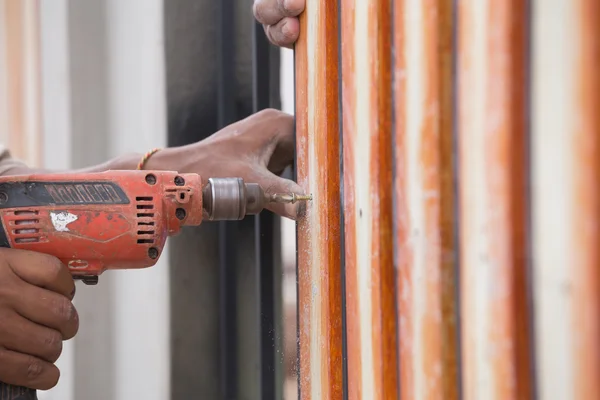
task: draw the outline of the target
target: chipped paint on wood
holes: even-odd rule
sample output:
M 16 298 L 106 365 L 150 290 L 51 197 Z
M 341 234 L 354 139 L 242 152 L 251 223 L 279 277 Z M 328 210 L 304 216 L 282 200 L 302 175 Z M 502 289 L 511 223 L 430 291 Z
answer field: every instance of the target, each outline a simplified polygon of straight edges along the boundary
M 600 4 L 593 0 L 557 1 L 538 1 L 533 4 L 532 72 L 533 80 L 532 106 L 533 239 L 536 351 L 538 374 L 539 398 L 600 399 L 600 229 L 600 76 L 597 69 L 600 64 Z
M 338 4 L 336 0 L 323 1 L 307 0 L 305 11 L 300 18 L 301 34 L 296 45 L 296 89 L 297 167 L 298 183 L 314 198 L 308 204 L 305 216 L 298 221 L 299 341 L 299 382 L 301 399 L 342 399 L 342 358 L 341 243 L 339 151 L 338 88 Z
M 527 224 L 525 213 L 526 202 L 525 109 L 526 88 L 525 71 L 526 16 L 524 2 L 516 0 L 467 0 L 459 3 L 458 12 L 458 58 L 459 103 L 458 124 L 460 204 L 461 308 L 462 355 L 464 396 L 466 400 L 531 398 L 531 379 L 528 342 L 529 322 L 527 302 L 525 235 Z
M 392 235 L 392 203 L 391 90 L 391 3 L 385 0 L 369 1 L 341 0 L 343 133 L 344 171 L 345 257 L 347 300 L 348 376 L 348 399 L 392 399 L 398 396 L 396 344 L 396 327 Z
M 456 306 L 455 295 L 455 271 L 456 265 L 454 227 L 455 223 L 452 180 L 453 161 L 452 136 L 452 0 L 406 0 L 397 3 L 394 12 L 395 67 L 396 159 L 396 221 L 398 284 L 398 299 L 400 362 L 400 387 L 402 399 L 458 399 Z

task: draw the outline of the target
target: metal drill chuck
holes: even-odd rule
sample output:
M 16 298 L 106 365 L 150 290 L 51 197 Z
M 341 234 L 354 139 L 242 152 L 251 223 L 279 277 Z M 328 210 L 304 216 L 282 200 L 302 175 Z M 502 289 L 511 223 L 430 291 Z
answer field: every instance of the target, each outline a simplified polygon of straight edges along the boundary
M 258 214 L 264 207 L 269 200 L 260 186 L 254 183 L 244 183 L 243 178 L 210 178 L 207 185 L 203 190 L 203 207 L 208 215 L 208 219 L 213 221 L 230 220 L 241 220 L 247 215 Z

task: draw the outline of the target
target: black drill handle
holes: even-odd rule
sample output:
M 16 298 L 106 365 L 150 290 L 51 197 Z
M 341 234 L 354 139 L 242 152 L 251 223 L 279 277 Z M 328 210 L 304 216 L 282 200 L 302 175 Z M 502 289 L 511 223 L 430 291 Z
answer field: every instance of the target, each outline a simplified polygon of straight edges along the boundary
M 18 386 L 11 385 L 1 382 L 0 383 L 0 400 L 38 400 L 36 390 Z

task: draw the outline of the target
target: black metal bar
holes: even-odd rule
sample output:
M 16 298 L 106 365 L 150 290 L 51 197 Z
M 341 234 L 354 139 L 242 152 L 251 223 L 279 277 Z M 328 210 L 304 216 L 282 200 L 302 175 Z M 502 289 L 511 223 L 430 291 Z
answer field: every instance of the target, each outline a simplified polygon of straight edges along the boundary
M 167 397 L 172 400 L 183 400 L 198 398 L 220 400 L 223 384 L 221 364 L 221 320 L 219 303 L 220 291 L 219 224 L 204 223 L 199 227 L 187 227 L 178 235 L 169 239 L 170 281 L 170 300 L 171 394 Z M 220 34 L 217 16 L 218 3 L 209 0 L 165 0 L 163 4 L 164 14 L 166 87 L 168 119 L 168 146 L 180 146 L 197 142 L 208 137 L 218 130 L 218 105 L 217 98 L 219 75 L 217 60 L 220 49 L 218 39 Z
M 338 98 L 339 150 L 340 192 L 340 232 L 345 233 L 345 220 L 344 169 L 344 144 L 343 115 L 343 92 L 342 49 L 342 2 L 339 0 L 337 13 L 338 23 L 338 94 Z M 341 283 L 342 331 L 342 400 L 348 400 L 348 355 L 347 332 L 347 300 L 345 246 L 345 235 L 342 233 L 340 241 L 340 256 L 341 260 L 340 277 Z
M 452 151 L 454 156 L 452 161 L 453 177 L 453 212 L 456 223 L 454 225 L 453 234 L 456 239 L 454 243 L 455 255 L 455 263 L 454 278 L 456 283 L 454 296 L 456 308 L 456 338 L 457 360 L 457 379 L 458 395 L 461 400 L 463 397 L 463 384 L 462 367 L 463 363 L 462 354 L 462 333 L 461 316 L 460 312 L 461 308 L 460 285 L 460 268 L 462 257 L 460 249 L 460 204 L 458 174 L 459 169 L 458 142 L 459 133 L 458 126 L 458 102 L 460 94 L 458 91 L 459 86 L 458 69 L 458 32 L 459 10 L 459 0 L 452 0 L 452 7 L 452 94 Z
M 271 213 L 263 212 L 255 217 L 255 249 L 256 253 L 258 306 L 260 325 L 260 387 L 261 399 L 269 400 L 276 398 L 276 364 L 275 321 L 275 270 L 273 249 L 275 216 Z M 270 47 L 261 25 L 254 23 L 252 35 L 253 55 L 253 111 L 257 112 L 271 106 L 270 69 Z
M 234 234 L 235 225 L 222 222 L 219 225 L 219 244 L 220 272 L 219 276 L 220 288 L 220 325 L 221 347 L 221 399 L 226 400 L 232 400 L 237 398 L 238 374 L 237 368 L 236 289 L 236 273 L 235 262 L 232 257 L 231 247 L 234 242 Z M 218 123 L 220 129 L 236 121 L 235 96 L 234 54 L 235 32 L 235 0 L 219 0 L 218 6 Z
M 532 57 L 533 43 L 532 39 L 533 31 L 532 17 L 533 5 L 531 0 L 526 0 L 524 21 L 526 28 L 526 43 L 523 56 L 526 61 L 525 82 L 526 92 L 525 111 L 524 113 L 527 138 L 525 142 L 523 158 L 524 157 L 526 168 L 525 189 L 527 206 L 526 243 L 527 254 L 526 265 L 526 283 L 527 297 L 526 301 L 529 318 L 529 327 L 528 343 L 530 363 L 530 373 L 532 378 L 531 391 L 530 395 L 532 399 L 539 399 L 538 381 L 539 373 L 536 363 L 536 348 L 534 339 L 536 336 L 536 328 L 534 318 L 534 291 L 533 284 L 534 280 L 533 259 L 533 240 L 532 201 L 533 197 L 532 178 L 532 149 L 533 145 L 531 141 L 532 123 L 531 119 L 532 99 Z

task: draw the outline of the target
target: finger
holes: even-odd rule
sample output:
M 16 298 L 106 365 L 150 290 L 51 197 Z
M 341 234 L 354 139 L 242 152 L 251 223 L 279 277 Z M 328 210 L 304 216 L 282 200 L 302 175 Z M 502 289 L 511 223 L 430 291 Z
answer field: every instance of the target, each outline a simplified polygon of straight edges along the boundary
M 293 116 L 279 111 L 272 113 L 272 117 L 265 118 L 263 122 L 265 126 L 262 131 L 271 133 L 269 146 L 265 146 L 266 151 L 262 154 L 262 162 L 270 171 L 276 175 L 280 175 L 286 167 L 292 164 L 294 160 L 296 144 L 295 133 L 295 120 Z M 273 129 L 277 130 L 273 135 Z
M 0 349 L 0 381 L 8 384 L 25 387 L 38 390 L 48 390 L 54 387 L 58 382 L 60 375 L 58 368 L 52 364 L 39 358 L 5 349 Z
M 298 39 L 300 31 L 300 27 L 298 19 L 286 17 L 274 25 L 266 25 L 265 29 L 268 39 L 274 44 L 278 46 L 291 48 L 292 46 Z
M 305 194 L 302 188 L 294 181 L 282 178 L 267 171 L 264 172 L 252 174 L 254 176 L 249 176 L 249 180 L 257 183 L 262 187 L 266 194 L 286 193 Z M 294 204 L 288 203 L 270 203 L 266 205 L 267 209 L 283 217 L 295 220 L 303 215 L 306 206 L 304 202 L 298 202 Z
M 36 323 L 58 331 L 61 333 L 63 340 L 68 340 L 75 336 L 79 327 L 79 321 L 77 312 L 71 301 L 66 297 L 62 295 L 45 289 L 30 285 L 24 284 L 22 288 L 18 292 L 16 304 L 13 304 L 14 309 L 22 316 Z
M 3 346 L 8 349 L 20 353 L 35 356 L 52 363 L 56 362 L 62 352 L 63 344 L 62 336 L 60 332 L 34 323 L 13 312 L 13 316 L 2 316 L 0 323 L 0 335 L 3 339 Z
M 60 294 L 72 299 L 75 293 L 75 283 L 67 267 L 56 258 L 45 254 L 23 250 L 11 249 L 2 249 L 2 254 L 8 262 L 15 274 L 25 281 L 35 286 L 41 287 Z
M 279 203 L 270 203 L 265 207 L 269 210 L 280 216 L 294 220 L 296 220 L 304 215 L 306 208 L 306 204 L 304 201 L 300 201 L 293 204 L 289 203 L 285 204 Z M 281 187 L 281 190 L 275 190 L 271 193 L 286 193 L 305 194 L 304 190 L 296 183 L 290 180 L 289 180 L 275 176 L 272 181 L 273 187 Z
M 257 21 L 263 24 L 270 25 L 276 24 L 285 17 L 296 17 L 304 10 L 305 0 L 255 0 L 254 2 L 253 9 L 254 15 Z

